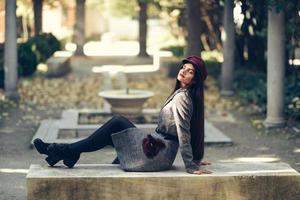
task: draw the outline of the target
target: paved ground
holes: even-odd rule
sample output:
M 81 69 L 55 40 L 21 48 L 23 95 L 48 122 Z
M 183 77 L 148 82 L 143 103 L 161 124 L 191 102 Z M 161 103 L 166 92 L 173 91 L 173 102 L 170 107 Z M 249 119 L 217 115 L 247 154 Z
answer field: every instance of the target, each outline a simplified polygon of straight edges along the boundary
M 46 165 L 43 156 L 39 155 L 35 150 L 29 147 L 30 141 L 36 130 L 40 120 L 50 118 L 61 118 L 62 107 L 38 107 L 23 104 L 13 104 L 5 103 L 0 104 L 1 117 L 0 120 L 0 200 L 21 199 L 26 199 L 26 174 L 30 164 L 37 164 Z M 212 162 L 221 161 L 242 161 L 249 162 L 264 161 L 268 162 L 279 161 L 287 162 L 300 173 L 300 137 L 290 137 L 291 135 L 288 131 L 284 134 L 279 131 L 265 131 L 258 130 L 251 125 L 250 120 L 251 116 L 243 111 L 234 109 L 230 111 L 222 112 L 218 109 L 208 108 L 206 114 L 206 118 L 233 140 L 234 144 L 231 146 L 222 145 L 216 146 L 206 146 L 205 159 Z M 81 155 L 80 163 L 110 163 L 116 154 L 113 149 L 107 148 L 100 151 Z M 179 156 L 175 162 L 181 162 Z

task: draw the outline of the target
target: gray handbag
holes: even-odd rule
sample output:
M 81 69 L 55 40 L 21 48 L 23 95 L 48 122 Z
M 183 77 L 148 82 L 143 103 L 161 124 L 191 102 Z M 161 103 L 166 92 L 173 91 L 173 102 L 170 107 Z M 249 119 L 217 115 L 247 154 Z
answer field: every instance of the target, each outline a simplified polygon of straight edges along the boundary
M 141 129 L 135 128 L 129 128 L 116 133 L 112 134 L 112 140 L 117 153 L 118 158 L 120 162 L 121 168 L 126 171 L 159 171 L 166 170 L 171 168 L 176 156 L 178 149 L 178 142 L 171 140 L 165 140 L 162 135 L 155 132 L 150 134 L 154 138 L 160 140 L 164 143 L 164 148 L 161 148 L 155 156 L 150 158 L 149 156 L 147 157 L 143 149 L 143 141 L 149 137 L 147 133 L 144 133 Z

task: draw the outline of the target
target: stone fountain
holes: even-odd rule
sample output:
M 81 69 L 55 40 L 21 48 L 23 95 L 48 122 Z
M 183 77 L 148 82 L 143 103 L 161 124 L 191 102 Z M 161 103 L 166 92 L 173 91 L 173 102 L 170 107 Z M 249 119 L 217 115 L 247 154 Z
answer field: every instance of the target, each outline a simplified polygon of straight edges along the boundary
M 153 96 L 153 92 L 142 90 L 138 90 L 126 88 L 125 90 L 107 90 L 100 92 L 99 91 L 99 96 L 103 97 L 111 106 L 111 112 L 115 114 L 119 114 L 124 115 L 130 117 L 137 116 L 142 113 L 143 104 L 147 101 L 147 99 Z
M 155 94 L 150 91 L 145 90 L 129 89 L 127 82 L 127 77 L 123 66 L 108 66 L 112 70 L 107 71 L 104 77 L 105 81 L 104 88 L 97 94 L 101 97 L 107 102 L 104 106 L 107 110 L 113 114 L 118 114 L 123 115 L 130 118 L 137 117 L 142 114 L 143 104 L 150 98 Z

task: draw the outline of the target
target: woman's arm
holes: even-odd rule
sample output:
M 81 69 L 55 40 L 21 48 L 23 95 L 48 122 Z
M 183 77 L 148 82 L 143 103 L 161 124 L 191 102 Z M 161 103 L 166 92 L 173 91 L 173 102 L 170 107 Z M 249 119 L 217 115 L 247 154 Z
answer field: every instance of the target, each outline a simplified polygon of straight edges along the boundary
M 196 164 L 193 160 L 193 156 L 191 142 L 190 123 L 193 111 L 193 106 L 192 101 L 189 96 L 183 92 L 180 92 L 174 96 L 174 101 L 175 101 L 172 107 L 173 114 L 178 136 L 180 150 L 186 170 L 188 173 L 192 173 L 199 170 L 199 165 Z

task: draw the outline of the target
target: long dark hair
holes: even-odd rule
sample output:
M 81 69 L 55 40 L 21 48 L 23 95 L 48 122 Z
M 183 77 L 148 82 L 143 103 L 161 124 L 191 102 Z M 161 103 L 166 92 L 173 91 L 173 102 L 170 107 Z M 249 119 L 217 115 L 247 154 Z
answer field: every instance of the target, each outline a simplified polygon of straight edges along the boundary
M 193 65 L 194 67 L 195 73 L 192 81 L 194 82 L 188 87 L 188 91 L 193 103 L 193 112 L 192 117 L 190 122 L 191 142 L 192 149 L 193 153 L 193 160 L 198 161 L 202 160 L 202 159 L 204 155 L 204 82 L 203 78 L 201 74 L 201 70 L 197 66 Z M 173 91 L 170 96 L 178 89 L 180 88 L 180 82 L 177 78 L 176 81 L 175 87 Z M 184 66 L 182 65 L 181 69 Z

